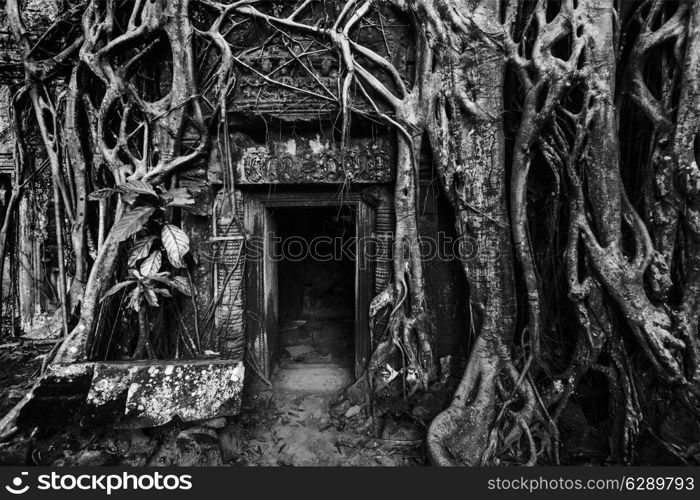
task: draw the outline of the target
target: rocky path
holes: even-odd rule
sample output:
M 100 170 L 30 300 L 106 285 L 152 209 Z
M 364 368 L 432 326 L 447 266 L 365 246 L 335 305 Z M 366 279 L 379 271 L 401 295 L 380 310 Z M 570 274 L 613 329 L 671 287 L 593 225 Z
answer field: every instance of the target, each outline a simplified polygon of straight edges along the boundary
M 373 438 L 374 423 L 364 415 L 359 406 L 353 406 L 349 403 L 335 404 L 343 390 L 353 382 L 352 363 L 347 343 L 353 337 L 344 331 L 347 325 L 328 318 L 296 322 L 283 330 L 281 341 L 283 352 L 269 387 L 258 381 L 248 387 L 243 413 L 232 421 L 220 434 L 222 449 L 225 461 L 248 465 L 330 466 L 347 465 L 412 465 L 424 462 L 422 448 L 422 431 L 411 423 L 406 427 L 390 426 L 381 439 Z
M 372 437 L 372 422 L 364 417 L 359 407 L 351 406 L 347 403 L 333 406 L 337 394 L 330 391 L 323 393 L 302 390 L 290 391 L 280 382 L 286 382 L 284 369 L 273 379 L 273 387 L 259 392 L 249 406 L 219 434 L 225 461 L 233 464 L 248 465 L 327 466 L 374 466 L 419 465 L 425 462 L 422 443 L 422 434 L 419 429 L 394 426 L 393 435 L 380 439 Z

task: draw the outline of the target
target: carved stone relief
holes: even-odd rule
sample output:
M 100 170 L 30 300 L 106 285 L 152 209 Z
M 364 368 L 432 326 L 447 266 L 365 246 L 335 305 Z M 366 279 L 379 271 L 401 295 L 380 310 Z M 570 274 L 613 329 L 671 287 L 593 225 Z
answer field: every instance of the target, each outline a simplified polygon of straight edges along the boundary
M 214 324 L 220 340 L 220 349 L 225 357 L 235 359 L 243 359 L 245 339 L 244 324 L 244 295 L 243 274 L 245 257 L 244 248 L 245 237 L 239 224 L 242 214 L 242 208 L 240 203 L 236 203 L 236 218 L 228 196 L 221 192 L 215 200 L 214 209 L 213 233 L 210 244 L 213 263 L 214 300 L 216 305 L 214 315 Z
M 330 141 L 318 138 L 312 139 L 291 139 L 287 141 L 272 142 L 265 146 L 254 146 L 243 149 L 236 166 L 236 180 L 237 184 L 280 183 L 298 184 L 307 183 L 389 183 L 393 177 L 392 161 L 393 145 L 387 139 L 364 139 L 351 141 L 342 152 Z

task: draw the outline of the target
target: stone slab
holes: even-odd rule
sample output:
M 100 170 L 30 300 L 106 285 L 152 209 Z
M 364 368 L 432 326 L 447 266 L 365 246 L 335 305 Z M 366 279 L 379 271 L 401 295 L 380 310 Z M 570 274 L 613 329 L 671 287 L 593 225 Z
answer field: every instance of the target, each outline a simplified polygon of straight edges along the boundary
M 235 415 L 240 411 L 244 374 L 244 362 L 229 360 L 197 360 L 129 363 L 96 363 L 91 387 L 87 399 L 87 408 L 91 421 L 99 421 L 114 415 L 117 425 L 128 428 L 149 427 L 164 425 L 176 417 L 187 422 Z
M 311 364 L 297 365 L 291 364 L 286 367 L 281 369 L 276 372 L 272 382 L 276 390 L 285 392 L 336 393 L 341 391 L 353 383 L 352 370 L 349 368 L 342 367 L 332 364 Z

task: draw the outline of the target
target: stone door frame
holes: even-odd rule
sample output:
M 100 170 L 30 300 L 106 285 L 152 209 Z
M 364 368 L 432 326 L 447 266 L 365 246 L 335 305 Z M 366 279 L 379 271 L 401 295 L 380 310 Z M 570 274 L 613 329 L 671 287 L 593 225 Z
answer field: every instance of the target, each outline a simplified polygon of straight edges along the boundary
M 356 243 L 355 248 L 355 357 L 354 370 L 356 379 L 363 374 L 371 355 L 372 343 L 369 322 L 369 308 L 374 289 L 374 262 L 366 256 L 367 243 L 373 235 L 375 220 L 375 211 L 362 197 L 360 193 L 319 192 L 300 192 L 256 193 L 243 193 L 244 224 L 249 237 L 257 237 L 257 241 L 265 241 L 267 222 L 270 216 L 270 209 L 290 207 L 328 207 L 347 206 L 352 208 L 354 214 Z M 257 364 L 257 369 L 269 379 L 274 361 L 268 338 L 276 334 L 276 325 L 271 325 L 268 316 L 268 308 L 273 308 L 266 296 L 266 290 L 270 285 L 270 276 L 266 276 L 263 252 L 254 252 L 246 258 L 246 330 L 248 357 Z

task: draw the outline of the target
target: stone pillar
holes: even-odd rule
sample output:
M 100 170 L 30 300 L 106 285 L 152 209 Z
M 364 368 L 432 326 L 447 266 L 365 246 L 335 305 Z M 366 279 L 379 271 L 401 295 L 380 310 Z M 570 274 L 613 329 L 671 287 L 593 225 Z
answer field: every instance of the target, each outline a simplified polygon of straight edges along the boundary
M 375 279 L 375 284 L 374 289 L 376 295 L 381 292 L 390 284 L 392 277 L 392 256 L 395 219 L 395 212 L 392 197 L 388 190 L 382 189 L 377 199 L 376 208 L 376 220 L 375 233 L 377 248 L 376 256 Z M 375 319 L 375 323 L 372 335 L 372 343 L 374 348 L 378 344 L 387 325 L 388 321 L 388 311 L 384 311 Z
M 234 208 L 231 203 L 231 198 L 222 190 L 217 196 L 214 203 L 211 245 L 212 253 L 215 257 L 213 262 L 214 318 L 214 325 L 220 351 L 223 357 L 242 360 L 245 352 L 244 299 L 245 293 L 245 285 L 243 281 L 245 257 L 245 237 L 242 227 L 243 210 L 242 205 L 242 194 L 236 191 Z

